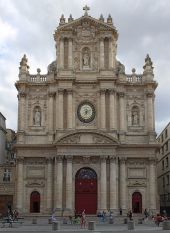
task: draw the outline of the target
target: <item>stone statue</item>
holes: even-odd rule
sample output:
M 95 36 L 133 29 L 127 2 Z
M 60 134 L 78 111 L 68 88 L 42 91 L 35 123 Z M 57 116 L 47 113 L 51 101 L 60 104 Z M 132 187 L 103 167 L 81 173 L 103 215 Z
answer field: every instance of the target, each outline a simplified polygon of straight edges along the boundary
M 132 114 L 132 125 L 138 125 L 139 123 L 139 116 L 137 111 L 133 111 Z
M 83 66 L 89 67 L 90 65 L 90 57 L 87 50 L 86 50 L 83 55 Z
M 39 109 L 37 108 L 34 114 L 34 125 L 39 126 L 41 125 L 41 113 Z

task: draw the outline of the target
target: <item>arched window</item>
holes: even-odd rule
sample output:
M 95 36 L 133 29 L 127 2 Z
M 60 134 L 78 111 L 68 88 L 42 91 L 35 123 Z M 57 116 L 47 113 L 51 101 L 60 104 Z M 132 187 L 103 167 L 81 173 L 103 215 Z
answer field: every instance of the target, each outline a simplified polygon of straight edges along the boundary
M 39 213 L 40 211 L 40 193 L 36 191 L 33 191 L 30 196 L 30 212 L 33 213 Z
M 140 121 L 139 114 L 139 107 L 137 106 L 133 106 L 132 109 L 131 113 L 132 125 L 135 125 L 133 126 L 138 125 L 139 125 L 139 119 Z

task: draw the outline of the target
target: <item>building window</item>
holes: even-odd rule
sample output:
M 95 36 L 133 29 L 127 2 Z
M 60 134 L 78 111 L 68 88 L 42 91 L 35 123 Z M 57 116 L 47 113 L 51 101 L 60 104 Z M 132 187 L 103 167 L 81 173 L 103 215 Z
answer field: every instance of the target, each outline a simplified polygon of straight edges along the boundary
M 162 160 L 162 170 L 164 170 L 164 160 Z
M 169 175 L 166 176 L 167 180 L 167 185 L 169 185 Z
M 4 169 L 3 178 L 3 182 L 10 182 L 11 174 L 9 170 L 8 169 Z
M 164 146 L 162 146 L 162 156 L 164 153 Z
M 165 187 L 165 178 L 163 176 L 163 187 Z
M 167 156 L 166 158 L 166 167 L 170 166 L 169 165 L 169 160 Z
M 168 142 L 166 142 L 165 145 L 165 151 L 168 151 Z
M 163 133 L 161 136 L 162 143 L 164 139 L 163 137 Z
M 165 133 L 165 138 L 169 137 L 168 136 L 168 132 L 166 128 Z

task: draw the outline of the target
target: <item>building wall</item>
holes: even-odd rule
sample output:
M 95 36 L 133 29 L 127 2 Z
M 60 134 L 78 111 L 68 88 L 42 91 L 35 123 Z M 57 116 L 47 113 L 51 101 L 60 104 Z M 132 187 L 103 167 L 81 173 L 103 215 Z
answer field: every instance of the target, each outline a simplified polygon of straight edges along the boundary
M 6 120 L 4 116 L 0 113 L 0 164 L 3 164 L 5 161 L 5 157 L 6 153 L 5 149 L 6 145 L 6 127 L 5 120 Z
M 170 213 L 170 124 L 168 124 L 163 130 L 158 137 L 157 140 L 160 144 L 160 149 L 158 153 L 157 173 L 158 175 L 158 186 L 160 202 L 160 206 L 161 212 L 165 209 L 169 215 Z
M 118 34 L 110 18 L 105 22 L 84 15 L 77 21 L 70 19 L 69 24 L 61 17 L 60 24 L 54 34 L 54 38 L 57 45 L 57 59 L 48 66 L 48 71 L 47 75 L 41 75 L 39 68 L 36 75 L 29 74 L 29 67 L 25 54 L 20 63 L 19 79 L 16 83 L 19 104 L 18 113 L 18 136 L 16 148 L 17 158 L 17 196 L 16 203 L 17 209 L 26 214 L 30 214 L 30 197 L 32 192 L 39 192 L 41 199 L 39 213 L 44 214 L 50 213 L 55 207 L 59 214 L 67 214 L 74 213 L 75 207 L 75 181 L 76 171 L 84 167 L 89 167 L 97 173 L 97 211 L 111 209 L 116 215 L 121 207 L 124 213 L 133 208 L 132 199 L 134 192 L 139 193 L 142 197 L 142 206 L 140 213 L 146 208 L 156 212 L 156 155 L 157 145 L 155 137 L 154 106 L 154 94 L 157 84 L 154 79 L 152 62 L 148 54 L 145 61 L 143 74 L 136 74 L 135 69 L 132 70 L 132 74 L 126 74 L 124 65 L 117 60 L 116 53 Z

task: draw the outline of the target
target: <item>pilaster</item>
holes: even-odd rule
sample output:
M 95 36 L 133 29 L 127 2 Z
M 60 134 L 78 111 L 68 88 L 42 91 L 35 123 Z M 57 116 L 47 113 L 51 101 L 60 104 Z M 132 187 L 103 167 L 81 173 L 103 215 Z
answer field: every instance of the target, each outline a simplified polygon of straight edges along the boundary
M 127 207 L 127 198 L 126 200 L 127 195 L 126 184 L 126 158 L 120 158 L 120 181 L 119 179 L 120 187 L 120 208 L 124 211 L 126 211 Z
M 72 204 L 73 199 L 72 188 L 72 178 L 73 180 L 72 171 L 72 161 L 73 157 L 71 156 L 67 156 L 66 159 L 67 159 L 66 172 L 66 211 L 71 212 L 73 207 Z
M 101 122 L 101 129 L 105 130 L 106 128 L 106 104 L 105 100 L 106 102 L 105 97 L 106 90 L 105 89 L 101 89 L 100 92 L 100 112 L 101 120 L 100 118 Z
M 106 168 L 106 158 L 107 157 L 103 156 L 101 158 L 101 169 L 100 184 L 100 209 L 103 210 L 107 210 L 107 183 Z

